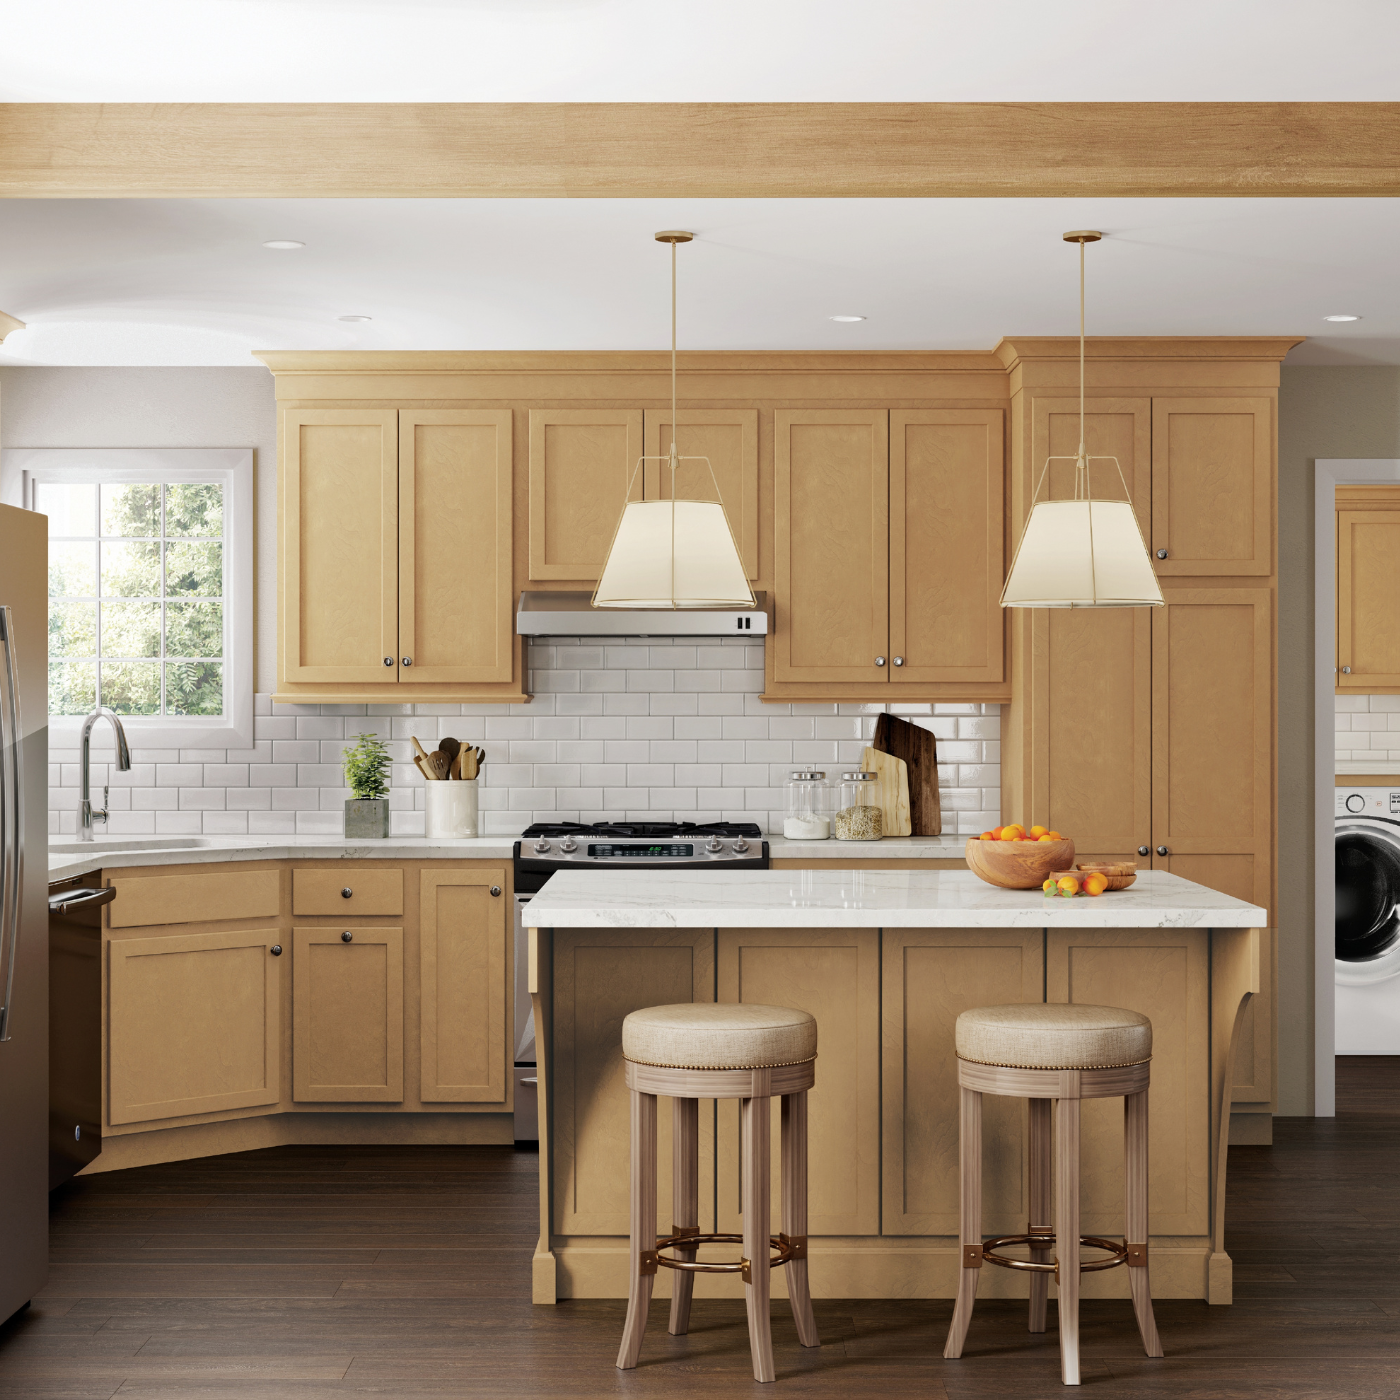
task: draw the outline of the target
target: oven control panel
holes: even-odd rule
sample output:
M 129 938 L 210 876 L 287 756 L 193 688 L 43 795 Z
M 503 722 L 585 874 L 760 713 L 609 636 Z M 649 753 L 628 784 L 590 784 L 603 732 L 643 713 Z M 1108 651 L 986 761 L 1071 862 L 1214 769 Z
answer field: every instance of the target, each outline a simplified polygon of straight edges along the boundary
M 1335 814 L 1338 818 L 1349 816 L 1364 816 L 1400 819 L 1400 788 L 1350 788 L 1337 787 L 1335 801 Z

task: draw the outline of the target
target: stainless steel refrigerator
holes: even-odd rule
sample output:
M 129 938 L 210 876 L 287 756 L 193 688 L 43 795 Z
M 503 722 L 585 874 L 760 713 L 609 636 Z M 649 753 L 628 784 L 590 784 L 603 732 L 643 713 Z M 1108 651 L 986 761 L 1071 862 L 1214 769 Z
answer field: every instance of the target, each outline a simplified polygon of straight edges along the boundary
M 47 516 L 0 505 L 0 1320 L 25 1306 L 46 1283 L 48 1265 L 48 1114 L 47 688 Z

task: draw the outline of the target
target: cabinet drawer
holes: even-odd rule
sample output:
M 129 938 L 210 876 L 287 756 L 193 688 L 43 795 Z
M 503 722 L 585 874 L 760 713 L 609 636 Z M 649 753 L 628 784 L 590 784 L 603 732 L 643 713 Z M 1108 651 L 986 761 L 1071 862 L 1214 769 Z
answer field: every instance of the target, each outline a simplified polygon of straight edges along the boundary
M 293 872 L 293 912 L 297 915 L 401 915 L 403 911 L 403 878 L 401 869 L 373 870 L 362 868 L 345 868 L 333 870 L 297 870 Z
M 278 916 L 279 910 L 279 872 L 272 870 L 233 872 L 205 872 L 153 877 L 116 877 L 110 881 L 118 896 L 108 909 L 110 929 Z

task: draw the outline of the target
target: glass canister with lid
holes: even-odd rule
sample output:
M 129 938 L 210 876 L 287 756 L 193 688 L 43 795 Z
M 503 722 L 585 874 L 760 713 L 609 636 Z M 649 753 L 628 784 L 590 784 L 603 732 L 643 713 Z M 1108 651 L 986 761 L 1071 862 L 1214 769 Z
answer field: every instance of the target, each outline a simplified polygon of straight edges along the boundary
M 837 840 L 880 840 L 883 835 L 883 815 L 881 803 L 881 787 L 877 773 L 862 771 L 844 772 L 839 786 L 834 819 L 834 833 Z
M 787 784 L 783 836 L 790 840 L 825 840 L 831 836 L 830 795 L 825 772 L 804 769 L 792 772 Z

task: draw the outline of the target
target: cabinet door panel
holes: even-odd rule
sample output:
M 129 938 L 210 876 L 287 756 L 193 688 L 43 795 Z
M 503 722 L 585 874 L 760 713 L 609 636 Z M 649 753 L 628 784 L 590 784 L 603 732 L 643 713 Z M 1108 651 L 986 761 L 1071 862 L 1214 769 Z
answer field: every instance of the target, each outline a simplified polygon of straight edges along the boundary
M 269 952 L 279 936 L 276 929 L 115 939 L 109 942 L 109 1123 L 116 1125 L 279 1103 L 280 1094 L 281 1009 L 280 960 Z
M 507 1064 L 510 1010 L 506 992 L 507 944 L 504 896 L 490 894 L 506 887 L 504 870 L 425 870 L 420 873 L 421 1099 L 425 1102 L 506 1104 L 510 1082 Z
M 397 675 L 398 526 L 397 521 L 397 413 L 393 410 L 286 410 L 283 415 L 281 549 L 282 678 L 289 682 L 382 682 Z
M 776 473 L 775 538 L 775 680 L 887 683 L 892 667 L 875 665 L 876 656 L 889 657 L 888 411 L 780 410 L 775 415 Z
M 1176 590 L 1168 590 L 1168 602 L 1153 616 L 1153 863 L 1269 908 L 1272 901 L 1272 826 L 1273 752 L 1271 599 L 1264 589 Z M 1157 846 L 1166 846 L 1169 856 L 1156 856 Z
M 644 475 L 638 463 L 642 455 L 643 417 L 641 410 L 544 409 L 530 411 L 530 462 L 529 577 L 533 580 L 593 581 L 599 577 L 626 501 L 643 499 Z
M 718 1001 L 786 1006 L 810 1012 L 818 1021 L 819 1045 L 815 1087 L 809 1092 L 809 1233 L 813 1235 L 873 1235 L 879 1233 L 879 1078 L 880 1072 L 879 947 L 877 930 L 761 930 L 719 930 L 717 973 Z M 739 1100 L 718 1100 L 717 1166 L 719 1230 L 736 1233 L 743 1227 L 740 1207 Z M 780 1200 L 780 1115 L 775 1098 L 772 1116 L 773 1201 Z
M 412 658 L 412 668 L 398 668 L 403 681 L 472 683 L 512 680 L 515 650 L 512 580 L 512 416 L 510 410 L 404 410 L 399 415 L 399 634 L 401 655 Z
M 1153 472 L 1152 549 L 1159 576 L 1266 575 L 1272 573 L 1274 433 L 1274 401 L 1268 398 L 1153 399 Z M 1169 552 L 1165 561 L 1155 557 L 1163 548 Z
M 1376 689 L 1400 689 L 1400 510 L 1337 511 L 1337 664 L 1336 689 L 1367 693 Z
M 722 504 L 749 580 L 759 578 L 758 537 L 758 413 L 752 409 L 683 409 L 677 411 L 678 422 L 675 440 L 680 461 L 676 473 L 678 499 L 719 500 Z M 646 454 L 649 459 L 670 454 L 672 413 L 668 410 L 647 410 L 644 414 Z M 670 469 L 664 462 L 648 460 L 645 468 L 646 500 L 671 498 Z M 699 457 L 708 457 L 710 468 L 704 463 Z
M 889 1235 L 957 1235 L 959 1230 L 959 1092 L 953 1026 L 959 1013 L 977 1006 L 1043 1001 L 1043 936 L 1041 930 L 889 930 L 883 933 L 883 1233 Z M 1021 1232 L 1027 1217 L 1025 1144 L 1026 1116 L 1022 1100 L 986 1094 L 983 1100 L 983 1230 L 993 1234 Z
M 1210 1106 L 1204 1088 L 1209 1082 L 1209 933 L 1205 930 L 1051 930 L 1047 934 L 1047 1001 L 1123 1007 L 1149 1016 L 1153 1027 L 1149 1128 L 1151 1231 L 1153 1235 L 1206 1235 L 1209 1230 Z M 1124 1207 L 1123 1152 L 1123 1111 L 1121 1099 L 1085 1100 L 1082 1115 L 1081 1196 L 1083 1231 L 1096 1234 L 1121 1233 Z
M 402 929 L 398 928 L 355 928 L 351 943 L 343 942 L 340 929 L 294 929 L 293 1000 L 293 1077 L 295 1101 L 400 1102 L 403 1097 Z
M 1138 860 L 1137 848 L 1151 840 L 1151 622 L 1148 610 L 1030 609 L 1031 683 L 1030 808 L 1024 816 L 1072 836 L 1080 856 Z M 1117 458 L 1141 521 L 1150 506 L 1150 401 L 1146 399 L 1090 399 L 1085 422 L 1085 443 L 1092 458 Z M 1074 463 L 1079 437 L 1078 401 L 1038 397 L 1033 404 L 1032 467 L 1036 479 L 1052 457 L 1040 497 L 1068 498 L 1073 492 Z M 1094 493 L 1122 499 L 1122 484 L 1111 460 L 1092 463 Z
M 904 657 L 904 665 L 891 672 L 891 682 L 1001 681 L 1003 677 L 1003 612 L 998 603 L 1003 582 L 1004 496 L 1003 413 L 999 410 L 921 410 L 890 413 L 890 653 Z
M 579 1235 L 628 1235 L 629 1227 L 630 1102 L 621 1049 L 621 1022 L 629 1012 L 650 1006 L 714 1000 L 714 933 L 709 930 L 682 930 L 663 935 L 651 930 L 557 930 L 554 948 L 553 1138 L 555 1232 Z M 669 1233 L 672 1220 L 672 1100 L 662 1095 L 658 1102 L 658 1232 Z M 703 1231 L 713 1230 L 714 1170 L 714 1100 L 700 1101 L 700 1223 Z

